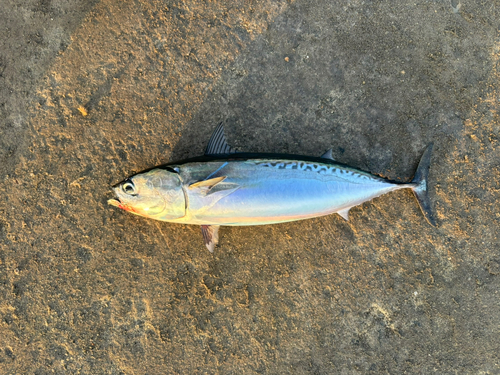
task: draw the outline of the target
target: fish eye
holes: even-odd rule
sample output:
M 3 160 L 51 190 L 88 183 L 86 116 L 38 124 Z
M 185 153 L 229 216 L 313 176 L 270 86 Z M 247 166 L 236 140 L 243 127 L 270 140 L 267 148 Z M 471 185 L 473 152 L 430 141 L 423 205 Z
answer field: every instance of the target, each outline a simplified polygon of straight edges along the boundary
M 136 190 L 134 184 L 130 181 L 126 181 L 122 186 L 122 190 L 127 194 L 131 195 L 135 195 L 136 194 Z

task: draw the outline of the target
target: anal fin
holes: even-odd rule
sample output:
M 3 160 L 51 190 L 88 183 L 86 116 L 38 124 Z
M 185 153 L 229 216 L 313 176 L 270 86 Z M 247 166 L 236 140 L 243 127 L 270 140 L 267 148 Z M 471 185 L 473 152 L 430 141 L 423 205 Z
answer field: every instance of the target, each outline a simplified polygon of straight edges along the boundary
M 348 207 L 348 208 L 338 211 L 337 213 L 343 218 L 347 221 L 349 220 L 349 211 L 351 207 Z
M 218 225 L 202 225 L 201 228 L 205 244 L 208 250 L 209 250 L 212 254 L 215 248 L 215 247 L 218 243 L 219 239 L 218 233 L 220 226 Z

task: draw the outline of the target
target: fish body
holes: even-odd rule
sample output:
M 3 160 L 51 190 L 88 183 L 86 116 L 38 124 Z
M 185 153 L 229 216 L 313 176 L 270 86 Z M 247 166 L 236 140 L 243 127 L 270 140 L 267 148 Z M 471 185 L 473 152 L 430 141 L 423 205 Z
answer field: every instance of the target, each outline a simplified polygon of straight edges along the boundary
M 414 179 L 409 183 L 397 183 L 337 162 L 332 158 L 330 149 L 320 158 L 295 155 L 236 153 L 226 142 L 222 125 L 219 125 L 212 136 L 204 156 L 161 166 L 139 173 L 116 185 L 114 189 L 117 199 L 108 200 L 110 204 L 139 215 L 159 220 L 187 224 L 201 225 L 206 245 L 211 252 L 218 241 L 218 226 L 264 225 L 298 220 L 338 213 L 347 220 L 350 208 L 392 191 L 407 188 L 413 190 L 428 221 L 435 224 L 427 194 L 427 178 L 432 146 L 426 148 Z
M 393 183 L 366 173 L 321 160 L 307 161 L 294 157 L 287 158 L 262 155 L 250 155 L 202 162 L 194 161 L 174 165 L 183 183 L 187 205 L 184 216 L 169 221 L 188 224 L 211 225 L 258 225 L 271 224 L 315 217 L 343 211 L 388 192 L 410 186 L 406 184 Z M 222 177 L 226 177 L 210 189 L 198 186 L 190 187 L 194 183 L 203 180 L 212 173 L 208 181 Z M 162 220 L 161 215 L 157 218 Z

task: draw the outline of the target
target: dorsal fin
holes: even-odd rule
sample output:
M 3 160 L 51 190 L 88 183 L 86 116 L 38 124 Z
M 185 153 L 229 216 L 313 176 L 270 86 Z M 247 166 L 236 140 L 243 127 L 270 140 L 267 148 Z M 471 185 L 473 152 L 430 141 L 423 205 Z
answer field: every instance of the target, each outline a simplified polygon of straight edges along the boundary
M 224 128 L 222 122 L 221 122 L 214 131 L 209 141 L 205 151 L 205 155 L 231 154 L 237 152 L 227 143 L 224 132 Z
M 332 149 L 327 150 L 322 156 L 321 154 L 321 158 L 324 158 L 329 159 L 335 161 L 332 155 Z

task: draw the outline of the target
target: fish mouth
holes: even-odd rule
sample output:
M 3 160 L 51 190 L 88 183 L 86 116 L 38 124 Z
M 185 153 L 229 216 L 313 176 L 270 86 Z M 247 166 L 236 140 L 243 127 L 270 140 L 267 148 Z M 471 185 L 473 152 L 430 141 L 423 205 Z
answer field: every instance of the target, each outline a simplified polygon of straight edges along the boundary
M 114 199 L 109 199 L 107 202 L 108 204 L 124 210 L 126 211 L 135 212 L 133 213 L 137 212 L 131 207 L 127 205 L 127 204 L 120 201 L 119 198 L 112 198 Z
M 114 199 L 110 199 L 106 202 L 110 205 L 120 208 L 124 207 L 123 206 L 122 202 L 118 199 L 116 198 L 112 198 Z

